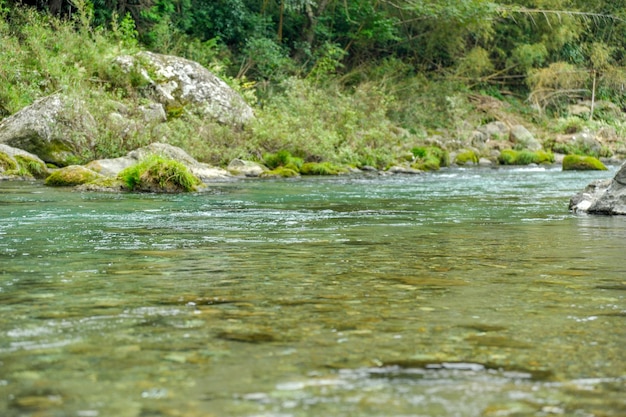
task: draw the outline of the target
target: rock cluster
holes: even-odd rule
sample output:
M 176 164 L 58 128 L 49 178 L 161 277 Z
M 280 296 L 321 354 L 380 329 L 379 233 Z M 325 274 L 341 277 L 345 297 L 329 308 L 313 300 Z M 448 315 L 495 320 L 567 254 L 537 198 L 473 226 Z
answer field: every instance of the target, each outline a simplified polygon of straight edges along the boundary
M 591 183 L 581 192 L 571 198 L 569 207 L 572 211 L 580 213 L 611 215 L 626 215 L 626 163 L 624 163 L 617 172 L 613 179 L 603 180 L 597 180 Z

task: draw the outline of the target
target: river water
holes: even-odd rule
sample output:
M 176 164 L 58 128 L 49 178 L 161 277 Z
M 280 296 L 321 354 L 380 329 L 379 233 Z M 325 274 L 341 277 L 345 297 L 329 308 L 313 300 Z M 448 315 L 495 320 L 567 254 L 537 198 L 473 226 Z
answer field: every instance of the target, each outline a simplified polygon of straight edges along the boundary
M 605 172 L 562 172 L 558 169 L 451 169 L 419 176 L 235 181 L 215 184 L 206 191 L 188 195 L 152 195 L 85 193 L 43 187 L 41 183 L 0 182 L 0 416 L 148 417 L 431 416 L 549 416 L 611 417 L 626 416 L 626 217 L 575 216 L 567 211 L 569 197 L 594 179 L 611 177 Z

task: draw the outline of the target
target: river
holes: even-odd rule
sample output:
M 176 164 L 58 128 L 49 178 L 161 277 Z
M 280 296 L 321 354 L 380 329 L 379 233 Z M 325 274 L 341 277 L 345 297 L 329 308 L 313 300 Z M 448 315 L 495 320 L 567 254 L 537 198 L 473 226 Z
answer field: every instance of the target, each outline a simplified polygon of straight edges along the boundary
M 527 168 L 519 169 L 449 169 L 425 175 L 250 180 L 216 183 L 200 194 L 154 195 L 87 193 L 45 187 L 39 182 L 0 182 L 0 415 L 7 417 L 202 417 L 401 416 L 464 417 L 529 416 L 623 417 L 626 413 L 626 217 L 575 215 L 567 211 L 568 199 L 593 179 L 612 177 L 613 172 L 563 172 L 559 169 Z

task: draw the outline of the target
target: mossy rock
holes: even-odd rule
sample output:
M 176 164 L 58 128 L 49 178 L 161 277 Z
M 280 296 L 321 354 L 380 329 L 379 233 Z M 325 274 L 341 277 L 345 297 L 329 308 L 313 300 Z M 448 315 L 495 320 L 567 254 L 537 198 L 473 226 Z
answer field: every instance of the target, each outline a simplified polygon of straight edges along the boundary
M 286 178 L 297 177 L 301 175 L 298 172 L 290 168 L 284 167 L 281 166 L 269 171 L 266 171 L 261 174 L 260 177 L 265 178 L 279 177 Z
M 101 175 L 82 166 L 76 165 L 71 165 L 52 172 L 46 179 L 44 183 L 48 186 L 75 186 L 92 182 L 102 177 Z
M 442 167 L 447 167 L 450 163 L 448 152 L 440 148 L 433 146 L 412 147 L 411 151 L 414 161 L 411 168 L 427 171 L 431 171 L 438 170 Z
M 49 172 L 44 162 L 40 160 L 24 155 L 17 154 L 14 157 L 20 167 L 20 171 L 24 172 L 29 176 L 40 179 L 46 178 L 48 176 Z
M 440 169 L 440 160 L 432 155 L 428 155 L 428 156 L 424 158 L 417 161 L 411 165 L 412 168 L 417 169 L 423 171 L 436 171 Z
M 594 157 L 589 156 L 573 155 L 568 155 L 563 159 L 562 170 L 607 170 L 607 168 L 601 161 Z
M 329 162 L 309 162 L 303 164 L 299 172 L 303 175 L 336 175 L 347 172 L 345 168 L 334 164 Z
M 465 150 L 467 151 L 463 151 L 456 155 L 455 162 L 458 165 L 474 164 L 478 164 L 479 160 L 478 156 L 477 155 L 474 151 L 470 150 Z
M 10 171 L 14 171 L 18 169 L 17 161 L 12 158 L 4 152 L 0 152 L 0 172 L 2 171 L 6 172 Z
M 138 163 L 123 170 L 119 173 L 117 178 L 123 181 L 129 191 L 172 193 L 196 191 L 201 182 L 183 163 L 158 155 L 149 155 Z
M 551 152 L 523 150 L 520 151 L 509 149 L 502 151 L 498 159 L 499 163 L 503 165 L 528 165 L 533 163 L 538 164 L 554 162 L 554 156 Z

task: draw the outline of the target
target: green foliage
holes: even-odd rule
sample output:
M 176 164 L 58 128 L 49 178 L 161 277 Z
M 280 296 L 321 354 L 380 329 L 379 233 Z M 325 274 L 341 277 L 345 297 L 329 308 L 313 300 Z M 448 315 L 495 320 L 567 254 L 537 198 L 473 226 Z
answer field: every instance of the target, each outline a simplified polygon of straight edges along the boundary
M 124 182 L 130 191 L 169 192 L 186 192 L 195 191 L 197 187 L 201 183 L 199 179 L 192 174 L 187 167 L 180 162 L 157 155 L 149 155 L 138 163 L 125 169 L 118 174 L 118 178 Z
M 345 92 L 335 84 L 317 86 L 306 80 L 289 79 L 283 85 L 284 93 L 275 96 L 264 108 L 257 112 L 257 119 L 251 126 L 251 135 L 247 145 L 262 152 L 275 152 L 279 149 L 288 149 L 294 154 L 308 161 L 326 161 L 358 165 L 368 165 L 380 159 L 375 149 L 389 149 L 399 143 L 399 139 L 394 133 L 394 126 L 386 114 L 391 99 L 374 86 L 366 84 L 360 86 L 351 93 Z
M 276 153 L 267 153 L 263 155 L 263 163 L 269 168 L 273 170 L 280 167 L 285 167 L 293 170 L 298 173 L 300 169 L 304 162 L 301 158 L 293 157 L 290 152 L 285 150 L 281 150 Z
M 562 170 L 607 170 L 606 166 L 600 161 L 596 158 L 589 156 L 571 155 L 567 155 L 563 161 Z

